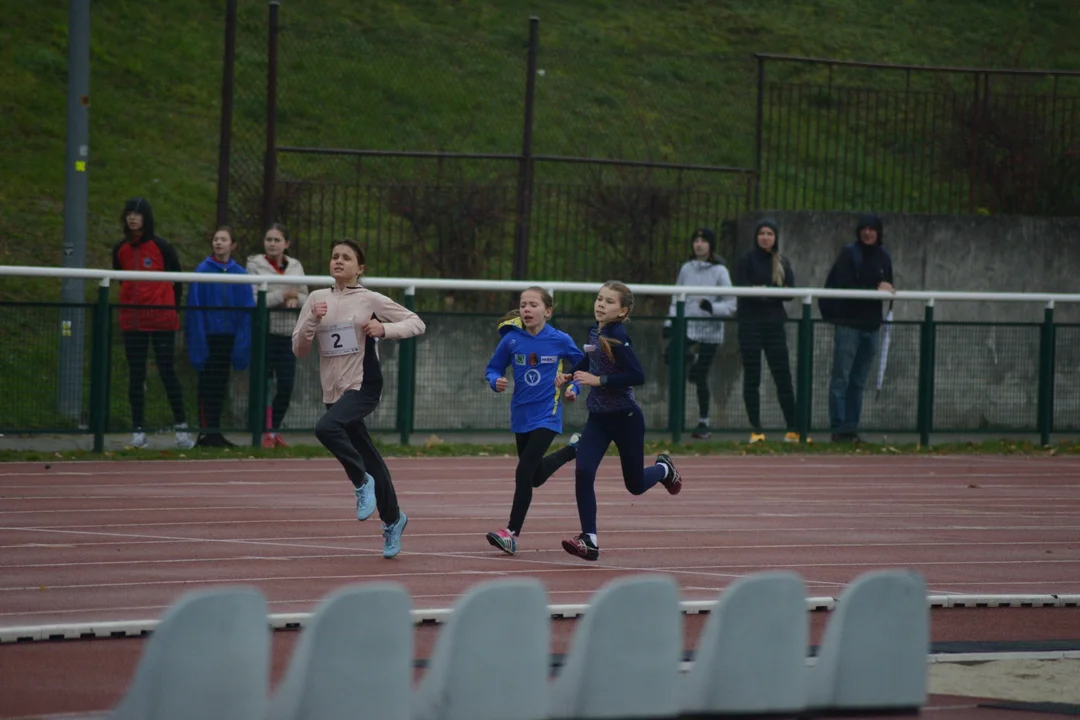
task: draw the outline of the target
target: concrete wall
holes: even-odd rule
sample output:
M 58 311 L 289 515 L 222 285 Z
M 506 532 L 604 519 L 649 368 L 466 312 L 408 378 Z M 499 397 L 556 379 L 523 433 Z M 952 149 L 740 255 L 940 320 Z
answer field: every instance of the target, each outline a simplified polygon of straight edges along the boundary
M 990 291 L 1003 292 L 1080 292 L 1080 219 L 1013 217 L 882 214 L 885 245 L 893 260 L 897 289 L 915 290 Z M 776 220 L 780 228 L 781 251 L 791 260 L 798 286 L 823 287 L 829 269 L 843 245 L 854 240 L 858 213 L 818 212 L 745 213 L 738 222 L 738 255 L 751 248 L 755 226 L 763 216 Z M 1042 306 L 1011 303 L 940 303 L 935 308 L 936 319 L 946 321 L 1041 322 Z M 903 302 L 894 307 L 895 319 L 922 319 L 922 303 Z M 1059 322 L 1080 322 L 1080 306 L 1059 306 L 1054 314 Z

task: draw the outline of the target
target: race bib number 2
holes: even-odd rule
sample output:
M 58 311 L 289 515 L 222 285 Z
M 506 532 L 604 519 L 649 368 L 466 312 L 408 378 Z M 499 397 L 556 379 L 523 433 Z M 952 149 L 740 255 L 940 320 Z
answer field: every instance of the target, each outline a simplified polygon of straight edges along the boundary
M 330 325 L 322 328 L 317 332 L 322 357 L 331 357 L 359 353 L 359 347 L 354 323 L 352 319 L 346 322 Z

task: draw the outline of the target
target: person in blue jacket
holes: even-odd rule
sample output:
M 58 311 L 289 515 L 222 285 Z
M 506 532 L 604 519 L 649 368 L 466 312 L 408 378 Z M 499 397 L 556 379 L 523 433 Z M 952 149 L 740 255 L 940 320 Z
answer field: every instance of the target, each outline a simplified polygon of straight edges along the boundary
M 644 384 L 645 375 L 624 325 L 635 303 L 631 290 L 622 282 L 610 281 L 602 286 L 594 303 L 594 316 L 598 322 L 590 328 L 588 344 L 584 346 L 585 356 L 571 374 L 563 374 L 555 381 L 558 386 L 570 383 L 564 396 L 572 402 L 583 384 L 591 388 L 587 399 L 588 419 L 577 445 L 575 481 L 577 506 L 582 532 L 574 538 L 562 541 L 564 551 L 590 561 L 598 560 L 595 481 L 597 471 L 611 443 L 618 449 L 625 487 L 632 495 L 640 495 L 660 482 L 672 496 L 681 492 L 682 480 L 670 456 L 664 452 L 658 455 L 654 464 L 643 468 L 645 424 L 642 410 L 635 398 L 633 387 Z
M 246 369 L 249 363 L 251 339 L 251 309 L 255 304 L 251 286 L 246 284 L 192 283 L 188 296 L 185 335 L 190 361 L 199 374 L 198 395 L 201 433 L 195 445 L 206 447 L 221 447 L 234 446 L 221 433 L 221 419 L 230 373 L 230 365 L 238 371 Z M 224 226 L 216 229 L 211 243 L 212 252 L 195 270 L 200 273 L 214 273 L 247 274 L 246 270 L 231 257 L 237 246 L 229 228 Z
M 569 335 L 547 324 L 554 309 L 553 297 L 542 287 L 529 287 L 521 293 L 519 307 L 500 319 L 499 330 L 502 337 L 486 368 L 486 380 L 494 392 L 504 392 L 509 384 L 504 372 L 509 365 L 513 368 L 514 388 L 511 404 L 511 429 L 515 434 L 519 461 L 515 473 L 515 491 L 507 527 L 486 534 L 489 543 L 511 556 L 516 552 L 518 538 L 531 503 L 534 488 L 541 486 L 554 473 L 575 456 L 575 439 L 562 449 L 545 456 L 556 435 L 562 433 L 562 414 L 561 389 L 556 386 L 556 378 L 567 368 L 577 364 L 584 356 Z

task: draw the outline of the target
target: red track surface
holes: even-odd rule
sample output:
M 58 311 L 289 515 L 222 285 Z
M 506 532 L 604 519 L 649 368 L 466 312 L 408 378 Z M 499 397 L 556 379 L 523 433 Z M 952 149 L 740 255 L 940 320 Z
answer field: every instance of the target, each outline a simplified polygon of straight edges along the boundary
M 835 596 L 859 573 L 888 566 L 921 570 L 932 594 L 1080 594 L 1080 460 L 1067 458 L 726 456 L 677 459 L 686 482 L 682 494 L 673 498 L 658 488 L 639 498 L 625 492 L 614 459 L 605 462 L 598 483 L 601 560 L 590 564 L 563 553 L 558 540 L 578 531 L 570 466 L 537 492 L 515 557 L 506 557 L 486 544 L 484 533 L 505 524 L 513 489 L 512 458 L 396 459 L 389 462 L 402 505 L 410 517 L 401 556 L 384 561 L 377 517 L 361 524 L 352 519 L 352 491 L 337 463 L 325 460 L 195 462 L 12 464 L 0 466 L 0 626 L 157 618 L 183 591 L 223 583 L 254 583 L 268 596 L 271 612 L 309 612 L 331 590 L 345 583 L 375 579 L 401 581 L 410 591 L 416 608 L 450 607 L 465 589 L 481 579 L 526 573 L 545 582 L 551 603 L 585 603 L 603 583 L 620 574 L 648 571 L 669 572 L 681 585 L 684 599 L 713 599 L 732 579 L 762 569 L 792 569 L 803 576 L 811 596 Z M 133 639 L 0 645 L 0 717 L 105 709 L 121 695 L 144 642 Z M 933 640 L 1080 639 L 1080 609 L 1011 609 L 933 611 Z M 274 678 L 284 669 L 295 633 L 276 634 Z M 437 628 L 419 629 L 417 656 L 426 657 Z M 556 622 L 556 652 L 564 652 L 573 624 Z M 687 647 L 693 647 L 702 619 L 687 617 Z M 971 706 L 970 700 L 934 698 L 937 705 Z M 813 615 L 816 642 L 827 615 Z M 982 716 L 1008 718 L 1011 713 L 983 710 Z

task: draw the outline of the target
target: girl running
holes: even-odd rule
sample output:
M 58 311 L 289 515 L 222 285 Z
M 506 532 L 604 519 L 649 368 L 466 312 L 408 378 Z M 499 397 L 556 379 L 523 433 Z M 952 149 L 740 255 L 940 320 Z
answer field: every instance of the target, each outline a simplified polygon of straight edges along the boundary
M 556 379 L 562 372 L 564 358 L 570 368 L 584 357 L 569 335 L 548 325 L 554 305 L 551 295 L 541 287 L 529 287 L 521 293 L 519 307 L 499 320 L 499 330 L 502 338 L 486 368 L 487 382 L 495 392 L 504 392 L 509 385 L 504 370 L 512 364 L 514 375 L 514 389 L 511 405 L 511 428 L 515 435 L 519 460 L 515 475 L 515 491 L 507 527 L 487 534 L 488 543 L 511 555 L 515 554 L 518 538 L 532 500 L 533 489 L 542 485 L 555 472 L 575 456 L 576 436 L 572 437 L 569 445 L 549 455 L 544 455 L 556 436 L 562 431 L 562 405 Z
M 376 409 L 380 401 L 383 381 L 377 347 L 378 339 L 404 339 L 425 333 L 425 324 L 416 314 L 383 295 L 360 286 L 366 260 L 361 248 L 349 239 L 334 242 L 331 250 L 330 274 L 335 280 L 335 287 L 313 291 L 303 306 L 292 335 L 293 351 L 298 358 L 306 357 L 317 337 L 320 354 L 320 375 L 326 412 L 316 425 L 315 436 L 340 462 L 355 489 L 357 520 L 366 520 L 378 508 L 384 539 L 383 557 L 392 558 L 400 552 L 402 533 L 407 523 L 407 516 L 399 507 L 389 471 L 370 436 L 363 419 Z
M 264 448 L 285 447 L 286 443 L 279 433 L 285 414 L 290 404 L 295 378 L 296 359 L 293 354 L 291 336 L 295 321 L 295 310 L 304 304 L 308 296 L 307 286 L 299 285 L 269 285 L 266 300 L 269 311 L 269 333 L 267 337 L 267 377 L 276 379 L 276 391 L 272 401 L 268 429 L 261 442 Z M 251 255 L 247 261 L 247 272 L 254 275 L 273 275 L 304 276 L 304 270 L 300 262 L 287 254 L 289 243 L 284 225 L 274 223 L 266 233 L 264 239 L 265 254 Z
M 573 400 L 579 392 L 580 384 L 591 387 L 587 400 L 588 419 L 577 445 L 576 474 L 576 497 L 582 533 L 561 543 L 565 551 L 591 561 L 598 559 L 595 483 L 596 473 L 610 444 L 614 441 L 619 453 L 625 486 L 633 495 L 640 495 L 659 482 L 674 496 L 682 490 L 681 477 L 668 453 L 659 454 L 654 465 L 643 468 L 645 423 L 642 410 L 636 401 L 632 387 L 644 384 L 645 376 L 624 325 L 630 315 L 634 301 L 630 289 L 622 282 L 610 281 L 603 285 L 594 304 L 594 313 L 597 323 L 590 330 L 584 358 L 575 368 L 573 374 L 562 374 L 555 380 L 558 387 L 570 381 L 566 394 L 567 400 Z

